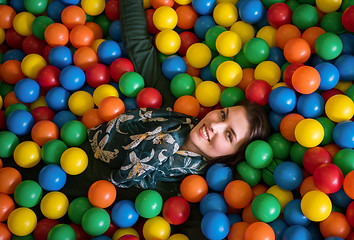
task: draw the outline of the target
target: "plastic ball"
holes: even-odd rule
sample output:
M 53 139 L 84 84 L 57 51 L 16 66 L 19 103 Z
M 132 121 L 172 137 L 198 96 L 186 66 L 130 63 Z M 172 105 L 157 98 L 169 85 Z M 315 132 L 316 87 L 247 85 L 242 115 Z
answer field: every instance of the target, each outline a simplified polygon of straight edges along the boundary
M 180 190 L 182 195 L 187 201 L 195 203 L 196 202 L 200 202 L 203 197 L 207 194 L 208 190 L 208 186 L 206 180 L 202 177 L 198 175 L 189 175 L 182 180 L 182 182 L 180 186 Z
M 102 208 L 106 208 L 112 205 L 115 200 L 117 195 L 115 186 L 110 182 L 106 180 L 98 180 L 91 185 L 88 191 L 88 198 L 91 204 L 96 207 Z
M 246 161 L 242 161 L 237 167 L 237 172 L 241 175 L 242 179 L 246 182 L 252 187 L 253 187 L 257 184 L 258 184 L 261 179 L 261 171 L 262 170 L 251 167 Z
M 86 0 L 82 0 L 81 2 L 81 6 L 84 11 L 89 15 L 94 16 L 96 16 L 100 14 L 104 11 L 106 2 L 104 1 L 106 0 L 96 0 L 92 1 Z
M 222 212 L 226 214 L 228 206 L 223 196 L 218 193 L 208 193 L 207 195 L 203 197 L 200 203 L 199 208 L 202 215 L 205 216 L 208 212 L 213 211 L 218 211 Z
M 216 77 L 220 84 L 221 84 L 226 87 L 233 87 L 237 85 L 241 80 L 243 75 L 242 69 L 239 64 L 233 61 L 226 61 L 221 63 L 218 67 L 216 71 Z
M 162 210 L 162 214 L 165 220 L 169 223 L 173 225 L 178 225 L 183 223 L 189 218 L 190 214 L 190 207 L 188 202 L 183 198 L 178 196 L 174 196 L 166 200 L 163 204 Z
M 296 102 L 296 97 L 295 92 L 291 89 L 287 87 L 279 87 L 271 91 L 269 98 L 269 104 L 272 110 L 276 112 L 281 114 L 285 114 L 290 112 L 295 108 Z
M 16 96 L 21 102 L 26 103 L 31 103 L 35 102 L 38 98 L 40 94 L 40 87 L 38 83 L 34 80 L 29 78 L 24 78 L 16 83 L 14 90 Z
M 86 72 L 86 81 L 91 87 L 96 88 L 101 85 L 106 84 L 108 84 L 110 81 L 110 77 L 109 68 L 104 64 L 100 63 L 96 63 L 91 65 L 86 69 L 85 74 Z
M 60 86 L 59 78 L 60 72 L 60 70 L 56 67 L 52 65 L 48 65 L 44 67 L 38 72 L 37 78 L 36 80 L 40 87 L 44 89 L 44 90 L 48 90 L 52 88 Z
M 350 6 L 346 9 L 345 9 L 342 15 L 342 22 L 345 29 L 351 32 L 354 32 L 354 26 L 352 22 L 354 13 L 354 7 L 352 6 Z
M 13 133 L 9 131 L 1 131 L 0 134 L 0 157 L 6 158 L 12 156 L 14 151 L 16 147 L 20 142 L 17 136 Z
M 105 40 L 98 46 L 97 50 L 97 54 L 102 63 L 109 65 L 115 60 L 121 57 L 122 53 L 122 51 L 118 43 L 112 40 Z
M 331 163 L 326 163 L 320 165 L 316 167 L 315 171 L 313 173 L 313 179 L 316 187 L 321 191 L 325 193 L 330 194 L 338 191 L 342 186 L 344 177 L 342 172 L 339 167 Z
M 313 119 L 306 119 L 302 120 L 296 125 L 295 130 L 295 137 L 298 143 L 299 143 L 303 146 L 308 148 L 317 146 L 322 142 L 324 135 L 324 131 L 323 127 L 317 120 Z
M 292 19 L 292 12 L 290 7 L 286 4 L 282 2 L 276 2 L 269 7 L 267 13 L 267 19 L 270 25 L 275 28 L 279 28 L 281 26 L 285 24 L 290 24 Z
M 71 112 L 78 116 L 83 116 L 84 113 L 89 110 L 94 108 L 94 103 L 93 98 L 91 94 L 85 91 L 76 91 L 70 96 L 68 102 L 68 106 Z
M 294 162 L 286 161 L 287 162 L 280 163 L 275 169 L 273 174 L 275 183 L 276 184 L 281 188 L 285 190 L 293 190 L 300 186 L 301 183 L 303 179 L 303 174 L 300 167 L 295 163 Z
M 354 199 L 354 188 L 351 184 L 351 180 L 352 182 L 354 178 L 354 171 L 350 171 L 344 178 L 343 184 L 343 188 L 346 194 L 352 199 Z
M 332 204 L 330 198 L 324 193 L 320 191 L 311 191 L 307 193 L 306 193 L 301 200 L 301 209 L 304 215 L 310 220 L 315 222 L 319 222 L 324 220 L 330 215 L 332 208 Z
M 60 46 L 65 46 L 69 41 L 69 31 L 67 27 L 64 24 L 60 23 L 52 23 L 46 28 L 44 33 L 44 37 L 46 41 L 51 47 Z
M 305 40 L 301 38 L 292 38 L 287 41 L 284 46 L 284 56 L 288 62 L 293 63 L 305 63 L 309 58 L 311 54 L 311 49 L 309 43 Z
M 13 20 L 13 27 L 14 29 L 19 35 L 24 36 L 28 36 L 32 34 L 31 26 L 33 21 L 34 21 L 35 17 L 32 13 L 28 12 L 21 12 L 17 14 L 16 15 Z
M 157 8 L 154 13 L 153 16 L 153 22 L 156 28 L 160 30 L 161 31 L 167 29 L 173 29 L 176 27 L 178 20 L 178 16 L 176 12 L 172 7 L 166 6 L 162 6 L 158 8 Z
M 225 187 L 232 181 L 232 173 L 231 168 L 225 165 L 226 164 L 217 163 L 208 168 L 205 178 L 209 188 L 210 188 L 215 191 L 219 192 L 224 191 Z
M 350 121 L 343 121 L 339 123 L 333 128 L 333 139 L 336 144 L 337 145 L 342 148 L 354 148 L 354 143 L 353 139 L 354 135 L 353 134 L 354 126 L 354 122 Z
M 70 5 L 66 7 L 65 8 L 61 13 L 61 18 L 62 22 L 68 29 L 72 29 L 76 26 L 85 24 L 86 20 L 86 16 L 85 12 L 81 7 L 74 5 Z
M 84 113 L 81 119 L 81 121 L 85 126 L 88 129 L 97 126 L 105 121 L 99 116 L 98 109 L 97 109 L 94 108 L 89 110 Z
M 231 25 L 237 21 L 238 17 L 238 12 L 236 7 L 234 4 L 227 2 L 221 2 L 216 5 L 213 11 L 213 17 L 216 23 L 220 26 L 226 27 L 230 27 Z
M 23 207 L 19 207 L 12 211 L 9 216 L 7 222 L 8 227 L 11 232 L 12 233 L 18 236 L 25 236 L 31 233 L 35 228 L 37 224 L 37 217 L 33 210 Z
M 127 72 L 132 72 L 134 71 L 134 67 L 132 63 L 129 59 L 125 58 L 119 58 L 115 60 L 114 60 L 110 66 L 109 68 L 110 74 L 113 80 L 117 82 L 119 82 L 120 79 L 123 74 Z
M 75 120 L 72 120 L 65 123 L 60 130 L 60 136 L 62 140 L 66 145 L 71 146 L 78 146 L 83 143 L 86 139 L 87 138 L 87 134 L 85 126 L 79 121 Z
M 40 185 L 36 182 L 32 180 L 25 180 L 17 185 L 17 186 L 14 193 L 14 199 L 19 206 L 31 208 L 37 205 L 40 201 L 42 197 L 43 193 L 43 191 Z
M 200 111 L 200 105 L 198 101 L 195 97 L 187 95 L 185 95 L 180 97 L 175 101 L 174 106 L 174 111 L 177 112 L 192 116 L 196 117 L 199 115 Z
M 153 190 L 149 189 L 151 190 L 145 190 L 138 194 L 138 195 L 135 200 L 135 208 L 139 215 L 145 218 L 152 218 L 156 216 L 161 212 L 163 203 L 163 200 L 161 196 L 157 191 Z
M 97 207 L 93 207 L 85 211 L 85 212 L 82 217 L 82 226 L 85 232 L 90 235 L 94 236 L 98 236 L 104 234 L 109 228 L 111 220 L 109 215 L 107 211 L 104 209 Z
M 319 72 L 321 80 L 318 89 L 323 90 L 327 90 L 331 89 L 336 86 L 339 80 L 339 72 L 336 66 L 332 64 L 327 62 L 323 62 L 315 66 L 315 69 Z
M 232 87 L 224 89 L 221 94 L 220 97 L 220 103 L 222 107 L 229 107 L 233 106 L 238 102 L 242 100 L 246 99 L 246 97 L 244 91 L 240 89 L 240 88 L 236 86 L 237 87 Z
M 337 68 L 338 68 L 340 76 L 341 81 L 348 82 L 352 81 L 354 78 L 354 72 L 352 68 L 351 70 L 351 67 L 354 61 L 354 57 L 352 55 L 344 54 L 343 54 L 336 59 L 334 63 Z
M 223 239 L 226 237 L 230 230 L 230 224 L 228 219 L 226 215 L 223 213 L 219 211 L 210 211 L 202 218 L 201 225 L 202 233 L 209 239 Z
M 67 176 L 63 169 L 58 165 L 54 164 L 49 164 L 42 168 L 38 176 L 38 181 L 40 185 L 44 190 L 49 191 L 58 191 L 63 188 L 67 180 Z
M 192 1 L 192 5 L 195 10 L 201 15 L 206 15 L 212 13 L 216 5 L 216 0 L 209 0 L 205 1 L 201 0 L 194 0 L 196 1 Z
M 342 3 L 342 1 L 340 0 L 330 0 L 322 1 L 316 0 L 316 5 L 320 11 L 326 13 L 333 12 L 337 11 L 340 7 Z
M 79 67 L 70 65 L 70 66 L 65 67 L 61 72 L 59 78 L 60 83 L 63 88 L 69 91 L 76 91 L 83 87 L 85 83 L 85 75 L 84 71 L 80 68 Z
M 64 171 L 68 174 L 73 175 L 77 175 L 81 173 L 87 168 L 88 162 L 88 158 L 86 153 L 80 148 L 75 147 L 71 147 L 64 151 L 61 156 L 60 160 L 60 164 Z
M 48 233 L 48 240 L 52 240 L 67 239 L 76 239 L 76 233 L 75 231 L 70 225 L 61 223 L 62 224 L 58 224 L 52 227 Z
M 24 74 L 29 78 L 36 79 L 39 71 L 48 64 L 46 63 L 45 59 L 42 56 L 32 53 L 34 54 L 29 54 L 24 57 L 21 63 L 21 69 Z
M 226 203 L 230 206 L 234 208 L 243 208 L 247 206 L 251 201 L 253 196 L 252 190 L 250 186 L 247 182 L 240 180 L 233 180 L 226 186 L 224 192 L 224 196 Z
M 284 236 L 284 238 L 291 240 L 300 239 L 309 240 L 311 239 L 311 235 L 309 231 L 306 227 L 299 225 L 293 225 L 291 226 L 290 226 L 286 229 L 284 231 L 282 236 Z
M 37 165 L 41 159 L 40 152 L 40 146 L 36 143 L 32 141 L 24 141 L 19 144 L 15 148 L 13 156 L 16 163 L 20 166 L 24 168 L 29 168 L 33 167 Z
M 69 40 L 72 46 L 76 48 L 87 47 L 91 47 L 93 44 L 95 40 L 95 38 L 93 30 L 89 27 L 85 25 L 77 25 L 71 30 L 69 36 Z
M 66 123 L 73 120 L 77 120 L 77 118 L 72 112 L 63 110 L 65 111 L 61 111 L 57 113 L 56 113 L 52 121 L 57 125 L 60 130 Z
M 103 98 L 98 107 L 98 113 L 100 118 L 106 121 L 109 121 L 115 118 L 124 112 L 125 112 L 125 108 L 124 103 L 120 98 L 114 96 L 110 96 L 105 98 Z
M 0 76 L 4 83 L 13 84 L 15 84 L 22 79 L 26 77 L 25 76 L 22 71 L 21 68 L 21 62 L 18 60 L 8 60 L 4 62 L 3 62 L 1 66 L 0 67 Z
M 258 195 L 252 200 L 251 207 L 252 213 L 259 221 L 266 222 L 270 222 L 274 220 L 279 216 L 281 209 L 281 207 L 278 199 L 273 195 L 269 193 L 263 193 Z
M 255 31 L 251 24 L 247 23 L 243 21 L 238 21 L 234 23 L 231 25 L 230 30 L 238 34 L 238 35 L 241 39 L 242 43 L 242 45 L 245 45 L 247 41 L 253 38 L 255 34 Z
M 326 31 L 319 27 L 315 26 L 316 27 L 311 27 L 305 30 L 302 34 L 301 38 L 307 41 L 310 46 L 311 50 L 311 53 L 315 53 L 315 43 L 318 37 L 324 33 L 326 32 Z
M 194 80 L 189 74 L 185 73 L 181 73 L 179 74 L 178 74 L 171 80 L 170 87 L 172 94 L 177 98 L 178 98 L 185 95 L 191 95 L 194 93 L 195 87 L 195 82 Z
M 296 225 L 307 226 L 310 224 L 310 220 L 302 213 L 301 206 L 301 199 L 294 199 L 287 203 L 284 208 L 283 214 L 285 222 L 289 225 Z
M 70 49 L 68 47 L 64 46 L 58 46 L 52 48 L 49 53 L 49 60 L 50 64 L 60 69 L 62 69 L 72 64 L 72 53 Z
M 273 158 L 273 151 L 271 147 L 266 141 L 260 140 L 255 140 L 248 145 L 245 152 L 245 158 L 248 164 L 253 167 L 258 169 L 266 167 L 272 160 Z
M 89 209 L 93 207 L 89 201 L 87 197 L 78 197 L 71 201 L 70 205 L 69 203 L 68 212 L 68 216 L 70 220 L 76 224 L 81 224 L 82 222 L 82 217 L 85 212 Z
M 275 84 L 279 82 L 281 75 L 281 71 L 278 65 L 275 63 L 271 61 L 263 61 L 256 66 L 254 73 L 255 79 L 263 80 L 267 82 L 270 86 L 274 86 Z
M 60 223 L 58 220 L 52 219 L 44 218 L 39 221 L 38 222 L 36 227 L 33 233 L 34 238 L 37 239 L 42 240 L 47 239 L 47 236 L 50 230 L 56 225 Z
M 18 184 L 22 181 L 22 177 L 19 172 L 19 171 L 14 168 L 10 167 L 2 167 L 4 168 L 0 168 L 0 179 L 2 183 L 2 184 L 0 187 L 0 193 L 9 194 L 13 194 Z
M 245 239 L 250 240 L 262 239 L 262 238 L 266 239 L 273 240 L 275 239 L 275 235 L 274 231 L 270 225 L 266 223 L 262 222 L 253 222 L 255 223 L 251 223 L 246 229 L 244 234 L 245 238 Z
M 45 194 L 40 203 L 40 209 L 42 213 L 46 218 L 53 219 L 58 219 L 64 216 L 67 212 L 67 211 L 69 204 L 68 197 L 67 199 L 66 195 L 61 192 L 56 191 L 52 191 Z
M 8 29 L 12 27 L 13 25 L 13 19 L 15 18 L 16 14 L 16 13 L 15 9 L 8 5 L 1 5 L 0 11 L 1 15 L 0 22 L 0 27 L 3 29 Z
M 135 237 L 139 239 L 139 233 L 133 228 L 120 228 L 116 230 L 112 237 L 112 239 L 118 239 L 125 236 L 131 236 Z M 133 238 L 131 239 L 128 240 L 137 240 Z
M 215 106 L 219 101 L 220 99 L 221 91 L 219 87 L 215 82 L 209 81 L 204 81 L 198 85 L 195 91 L 195 95 L 197 99 L 202 106 L 209 107 Z
M 239 14 L 241 19 L 245 22 L 250 24 L 254 24 L 260 21 L 264 13 L 264 8 L 263 3 L 255 0 L 250 0 L 252 1 L 241 1 L 238 8 Z
M 339 212 L 332 212 L 329 217 L 320 223 L 320 230 L 323 236 L 328 238 L 332 236 L 336 236 L 343 239 L 347 239 L 347 238 L 350 233 L 351 226 L 350 225 L 344 214 Z
M 42 146 L 48 141 L 56 139 L 59 137 L 59 131 L 57 126 L 52 121 L 48 120 L 42 120 L 36 123 L 35 123 L 31 131 L 31 134 L 32 140 L 40 146 Z
M 260 38 L 253 38 L 248 41 L 245 45 L 243 49 L 243 52 L 246 58 L 250 63 L 254 64 L 258 64 L 264 61 L 268 58 L 269 54 L 269 47 L 266 41 Z
M 334 59 L 339 56 L 342 51 L 343 45 L 341 40 L 338 35 L 334 34 L 334 33 L 333 33 L 328 32 L 324 33 L 318 37 L 315 43 L 315 50 L 317 55 L 326 60 L 330 60 Z
M 186 73 L 187 69 L 187 65 L 183 58 L 179 56 L 175 55 L 173 55 L 168 57 L 163 61 L 162 66 L 162 71 L 165 77 L 169 79 L 171 79 L 180 73 Z
M 303 165 L 306 170 L 311 174 L 313 174 L 316 168 L 320 165 L 326 163 L 332 163 L 332 158 L 329 152 L 325 148 L 317 146 L 317 147 L 310 148 L 307 150 L 305 152 L 303 156 Z
M 143 235 L 146 240 L 161 239 L 166 239 L 170 236 L 171 228 L 169 224 L 163 217 L 157 216 L 147 220 L 144 224 L 143 229 Z
M 178 15 L 177 27 L 187 30 L 188 29 L 192 29 L 198 17 L 198 14 L 191 5 L 183 5 L 176 8 L 177 17 Z
M 7 220 L 10 213 L 15 209 L 15 205 L 14 201 L 9 195 L 2 193 L 0 193 L 0 205 L 1 209 L 0 214 L 0 221 L 3 222 Z
M 306 94 L 299 96 L 297 103 L 297 110 L 299 114 L 306 118 L 315 118 L 319 117 L 323 114 L 324 110 L 325 103 L 321 95 L 316 92 L 312 92 L 314 93 Z
M 256 35 L 257 38 L 261 38 L 261 39 L 265 40 L 270 48 L 275 47 L 276 47 L 276 37 L 275 39 L 276 33 L 276 29 L 270 26 L 266 25 L 266 26 L 261 27 L 258 31 Z
M 158 50 L 162 53 L 167 55 L 171 55 L 177 52 L 179 49 L 181 45 L 181 39 L 178 33 L 175 31 L 171 29 L 167 29 L 160 31 L 157 35 L 155 39 L 155 43 Z
M 123 74 L 119 82 L 119 88 L 120 90 L 125 96 L 130 97 L 136 97 L 140 91 L 144 88 L 144 80 L 140 74 L 136 72 L 127 72 Z
M 73 56 L 73 61 L 74 65 L 80 68 L 84 71 L 85 71 L 92 65 L 98 63 L 98 57 L 94 49 L 90 47 L 80 47 L 80 48 L 76 50 Z
M 114 204 L 112 209 L 111 216 L 112 220 L 114 224 L 121 228 L 127 228 L 131 227 L 137 222 L 139 215 L 135 209 L 135 207 L 134 202 L 133 202 L 129 200 L 121 200 Z
M 161 94 L 157 89 L 149 87 L 145 88 L 143 88 L 138 94 L 136 98 L 137 103 L 138 107 L 143 108 L 141 107 L 156 108 L 160 108 L 162 104 L 162 98 Z
M 297 91 L 303 94 L 308 94 L 312 93 L 317 90 L 320 85 L 321 79 L 319 72 L 313 67 L 309 66 L 301 66 L 295 70 L 292 76 L 292 85 L 296 91 Z
M 328 118 L 333 121 L 338 123 L 339 122 L 349 120 L 353 117 L 354 111 L 354 104 L 352 100 L 347 96 L 342 94 L 338 94 L 333 96 L 328 99 L 325 105 L 325 112 Z
M 197 68 L 202 68 L 208 65 L 211 60 L 211 52 L 209 48 L 206 44 L 202 43 L 194 43 L 188 48 L 186 54 L 186 58 L 189 64 L 194 67 Z
M 275 132 L 277 133 L 274 133 L 269 137 L 267 141 L 271 147 L 273 151 L 273 158 L 276 159 L 286 159 L 289 155 L 290 154 L 291 142 L 284 138 L 280 132 Z
M 301 4 L 293 11 L 292 20 L 293 24 L 297 26 L 298 28 L 302 30 L 307 29 L 316 25 L 318 21 L 319 17 L 319 15 L 315 7 L 309 4 Z

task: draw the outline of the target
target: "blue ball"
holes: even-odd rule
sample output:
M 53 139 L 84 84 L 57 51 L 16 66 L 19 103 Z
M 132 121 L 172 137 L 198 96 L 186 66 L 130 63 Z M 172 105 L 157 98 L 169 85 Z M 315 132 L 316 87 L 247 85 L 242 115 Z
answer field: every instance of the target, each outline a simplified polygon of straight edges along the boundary
M 285 222 L 289 225 L 299 225 L 307 227 L 309 225 L 311 221 L 302 213 L 301 206 L 301 199 L 296 199 L 292 200 L 286 204 L 283 210 L 283 215 Z
M 59 130 L 61 129 L 64 124 L 68 122 L 73 120 L 77 120 L 77 119 L 76 115 L 69 111 L 65 110 L 61 111 L 58 111 L 60 112 L 56 113 L 52 121 L 56 124 Z
M 201 224 L 201 228 L 202 232 L 206 238 L 216 240 L 220 240 L 225 238 L 228 234 L 230 230 L 230 225 L 229 221 L 227 217 L 223 212 L 217 211 L 209 211 L 202 219 Z
M 227 213 L 228 220 L 229 218 L 230 226 L 231 226 L 235 223 L 240 222 L 244 221 L 243 220 L 241 215 L 239 214 L 229 213 L 228 215 Z
M 59 79 L 60 83 L 63 88 L 69 91 L 76 91 L 83 87 L 85 83 L 85 75 L 84 71 L 80 68 L 76 66 L 71 65 L 66 67 L 60 72 Z
M 319 56 L 318 55 L 314 55 L 310 58 L 309 58 L 311 61 L 311 66 L 315 67 L 316 66 L 321 63 L 325 62 L 332 63 L 335 61 L 331 60 L 327 60 L 323 59 Z
M 194 31 L 197 36 L 201 39 L 203 40 L 205 39 L 205 35 L 206 33 L 211 27 L 216 26 L 216 23 L 211 15 L 202 15 L 198 17 L 194 24 Z
M 220 163 L 216 163 L 209 168 L 206 173 L 206 181 L 208 185 L 209 188 L 215 191 L 219 192 L 224 191 L 225 187 L 233 180 L 233 174 L 231 168 L 224 164 Z
M 129 110 L 135 109 L 138 108 L 136 101 L 136 98 L 126 97 L 128 98 L 126 98 L 123 100 L 126 111 Z
M 267 60 L 269 61 L 273 61 L 274 62 L 280 67 L 285 63 L 286 63 L 286 60 L 283 54 L 283 50 L 281 48 L 277 47 L 271 47 L 269 50 L 269 55 Z
M 65 4 L 70 5 L 75 5 L 79 4 L 80 0 L 59 0 L 61 1 Z
M 101 235 L 99 236 L 94 237 L 90 240 L 111 240 L 111 238 L 109 236 L 105 235 Z
M 15 95 L 17 98 L 19 100 L 24 103 L 32 103 L 36 101 L 40 95 L 40 87 L 38 83 L 34 80 L 30 78 L 25 78 L 23 79 L 22 79 L 15 84 L 14 91 Z
M 300 95 L 297 101 L 297 110 L 299 114 L 306 118 L 315 118 L 319 117 L 323 114 L 325 107 L 325 102 L 323 98 L 319 93 L 315 92 L 314 92 L 310 94 L 304 94 Z
M 321 231 L 320 233 L 319 223 L 317 222 L 311 222 L 309 226 L 308 225 L 307 229 L 310 233 L 311 237 L 311 240 L 323 240 L 323 237 Z
M 295 108 L 296 104 L 296 96 L 295 92 L 291 89 L 287 87 L 278 87 L 271 91 L 271 92 L 269 96 L 269 105 L 271 109 L 277 113 L 281 114 L 285 114 L 290 112 Z
M 114 21 L 110 24 L 109 29 L 109 35 L 111 36 L 114 41 L 119 42 L 121 41 L 122 32 L 121 29 L 121 21 L 118 19 Z
M 350 121 L 342 121 L 335 126 L 332 133 L 334 142 L 341 148 L 354 148 L 354 122 Z
M 294 190 L 299 187 L 302 182 L 303 178 L 303 174 L 301 169 L 296 163 L 288 161 L 285 161 L 276 166 L 276 167 L 273 173 L 273 177 L 276 185 L 285 190 L 289 190 L 290 191 Z
M 278 132 L 280 132 L 280 124 L 282 120 L 285 116 L 285 114 L 275 113 L 277 112 L 271 111 L 270 111 L 268 116 L 271 128 Z
M 305 240 L 310 240 L 312 239 L 309 230 L 307 230 L 304 226 L 298 225 L 293 225 L 284 230 L 282 237 L 282 240 L 300 240 L 298 239 Z
M 60 111 L 68 109 L 68 101 L 70 97 L 70 92 L 62 87 L 54 87 L 47 92 L 46 96 L 46 100 L 48 107 L 55 111 Z
M 34 120 L 32 114 L 25 110 L 16 110 L 12 112 L 11 112 L 7 118 L 6 121 L 6 125 L 9 131 L 13 133 L 18 136 L 22 136 L 26 135 L 30 133 L 34 124 Z
M 340 76 L 340 80 L 343 81 L 347 82 L 354 81 L 354 67 L 353 69 L 354 63 L 354 56 L 352 55 L 345 54 L 340 56 L 335 60 L 334 65 L 338 68 Z
M 24 0 L 10 0 L 8 5 L 10 5 L 17 13 L 22 12 L 23 12 L 27 11 L 24 5 Z
M 48 16 L 49 17 L 55 21 L 53 22 L 57 22 L 60 23 L 61 21 L 61 14 L 63 10 L 67 7 L 67 5 L 63 3 L 63 2 L 59 0 L 55 0 L 55 1 L 50 2 L 47 7 L 47 11 L 46 12 Z
M 56 46 L 50 50 L 48 58 L 51 65 L 55 66 L 61 70 L 62 69 L 69 65 L 73 64 L 73 55 L 71 51 L 68 47 L 64 46 Z
M 245 22 L 250 24 L 254 24 L 261 20 L 263 16 L 265 9 L 264 11 L 264 7 L 261 1 L 257 0 L 250 0 L 248 1 L 243 1 L 243 2 L 239 4 L 239 10 L 238 8 L 240 18 Z
M 139 215 L 135 209 L 135 203 L 130 200 L 121 200 L 114 204 L 114 205 L 111 212 L 111 217 L 114 224 L 121 228 L 128 228 L 134 225 L 137 221 L 139 217 Z
M 63 188 L 65 184 L 67 179 L 67 175 L 66 173 L 59 165 L 55 164 L 49 164 L 42 168 L 39 173 L 38 177 L 38 181 L 42 188 L 47 191 L 58 191 Z
M 207 15 L 213 12 L 214 9 L 216 5 L 216 0 L 192 0 L 192 5 L 195 11 L 200 15 Z
M 228 206 L 223 196 L 218 193 L 209 193 L 203 197 L 199 205 L 201 214 L 204 216 L 209 212 L 212 211 L 219 211 L 225 214 L 227 213 Z
M 328 90 L 334 88 L 337 84 L 339 80 L 339 72 L 336 66 L 331 63 L 327 62 L 322 62 L 315 66 L 315 69 L 319 72 L 320 76 L 321 79 L 319 88 L 317 89 L 324 90 Z
M 282 239 L 282 235 L 284 231 L 284 230 L 288 228 L 288 226 L 285 222 L 285 221 L 279 218 L 273 221 L 268 223 L 272 228 L 275 234 L 275 240 L 280 240 Z
M 105 64 L 109 65 L 116 59 L 121 57 L 122 53 L 121 49 L 119 45 L 116 41 L 112 40 L 104 40 L 99 46 L 97 50 L 97 54 L 100 60 Z
M 200 78 L 204 81 L 209 81 L 207 80 L 212 81 L 217 82 L 217 81 L 216 77 L 214 77 L 210 70 L 210 64 L 208 64 L 208 65 L 202 68 L 201 69 L 200 74 Z
M 2 60 L 3 63 L 9 60 L 16 60 L 22 62 L 23 58 L 27 55 L 21 50 L 17 49 L 10 49 L 4 53 Z
M 186 73 L 187 69 L 187 65 L 183 58 L 177 55 L 170 55 L 172 56 L 168 56 L 162 63 L 162 72 L 166 78 L 167 78 L 170 80 L 178 74 L 182 73 Z
M 329 195 L 330 198 L 333 204 L 339 207 L 344 208 L 346 209 L 352 201 L 352 199 L 347 195 L 342 187 L 341 189 L 334 193 L 330 194 Z
M 340 34 L 339 36 L 343 44 L 343 46 L 341 54 L 347 54 L 354 55 L 354 35 L 351 33 L 343 33 L 345 34 Z

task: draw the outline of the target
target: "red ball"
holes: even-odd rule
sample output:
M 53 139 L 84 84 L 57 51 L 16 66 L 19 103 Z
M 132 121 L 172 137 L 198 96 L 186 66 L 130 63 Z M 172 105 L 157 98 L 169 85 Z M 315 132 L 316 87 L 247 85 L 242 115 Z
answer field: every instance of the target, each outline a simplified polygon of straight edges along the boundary
M 26 36 L 22 43 L 22 49 L 23 51 L 26 55 L 34 53 L 37 54 L 42 55 L 43 50 L 46 45 L 46 42 L 37 38 L 33 35 Z
M 310 148 L 306 150 L 303 156 L 303 165 L 306 170 L 311 174 L 313 174 L 316 168 L 320 165 L 326 163 L 331 163 L 333 162 L 332 157 L 329 152 L 329 151 L 322 147 L 317 146 L 317 147 Z
M 184 223 L 188 218 L 190 214 L 190 208 L 189 204 L 184 198 L 177 196 L 176 196 L 168 199 L 167 199 L 163 205 L 162 212 L 164 219 L 171 224 L 176 225 L 178 225 Z
M 315 186 L 324 193 L 329 194 L 336 192 L 342 188 L 344 177 L 342 172 L 340 168 L 334 164 L 330 163 L 326 163 L 318 166 L 315 170 L 313 174 L 313 178 Z
M 117 0 L 109 0 L 106 2 L 105 9 L 105 13 L 107 17 L 109 20 L 114 21 L 118 19 L 120 19 L 120 14 L 119 1 Z
M 331 88 L 333 89 L 326 90 L 321 93 L 321 95 L 325 102 L 327 102 L 327 100 L 331 97 L 335 95 L 341 94 L 345 94 L 342 91 L 336 88 Z
M 117 240 L 138 240 L 140 239 L 133 235 L 125 235 L 121 237 Z
M 46 44 L 42 52 L 42 55 L 48 64 L 49 64 L 49 54 L 53 47 L 47 44 Z
M 25 37 L 18 34 L 14 29 L 15 28 L 11 28 L 7 30 L 5 34 L 5 40 L 7 44 L 10 48 L 21 49 L 22 47 L 22 43 L 25 38 Z
M 253 81 L 247 85 L 245 92 L 246 97 L 249 101 L 257 103 L 262 106 L 266 105 L 268 102 L 268 98 L 272 90 L 272 88 L 270 84 L 264 80 L 255 80 Z
M 293 88 L 292 81 L 292 76 L 296 69 L 300 68 L 298 67 L 306 66 L 302 63 L 291 63 L 284 71 L 283 75 L 283 79 L 287 86 L 291 88 Z
M 213 110 L 213 108 L 211 107 L 207 107 L 200 105 L 200 108 L 199 113 L 197 117 L 199 119 L 201 119 L 205 117 L 209 112 Z
M 123 74 L 127 72 L 132 72 L 134 71 L 134 67 L 132 62 L 129 59 L 125 58 L 118 58 L 112 62 L 109 68 L 110 73 L 111 77 L 114 81 L 119 82 L 120 79 Z
M 291 23 L 292 19 L 292 11 L 290 7 L 285 3 L 277 2 L 279 3 L 272 4 L 269 8 L 267 12 L 267 19 L 270 25 L 275 28 L 278 28 L 283 25 Z
M 159 31 L 156 27 L 153 22 L 153 15 L 155 11 L 155 9 L 151 8 L 145 11 L 147 21 L 147 25 L 149 34 L 155 34 L 159 32 Z
M 193 44 L 196 43 L 200 42 L 199 41 L 198 37 L 192 32 L 190 31 L 184 31 L 179 34 L 179 35 L 181 39 L 181 45 L 178 51 L 182 56 L 185 56 L 186 54 L 187 49 Z
M 342 15 L 342 23 L 345 29 L 346 29 L 351 32 L 354 32 L 354 5 L 352 5 L 345 10 Z
M 2 110 L 0 112 L 0 130 L 3 130 L 4 129 L 6 124 L 5 112 L 6 111 Z
M 105 65 L 101 63 L 97 63 L 90 65 L 86 70 L 86 81 L 91 87 L 96 88 L 101 85 L 109 83 L 110 79 L 110 75 L 109 68 Z
M 52 88 L 60 86 L 59 76 L 60 76 L 60 69 L 52 65 L 47 65 L 41 69 L 38 73 L 37 78 L 37 82 L 40 86 L 42 88 L 45 90 L 48 90 Z
M 50 219 L 44 218 L 38 222 L 35 229 L 33 233 L 35 239 L 38 240 L 46 240 L 49 232 L 54 226 L 60 223 L 58 220 L 54 219 Z
M 38 107 L 37 107 L 31 111 L 31 115 L 33 116 L 34 122 L 35 123 L 36 123 L 42 120 L 48 120 L 52 121 L 55 115 L 55 112 L 53 110 L 46 106 L 40 106 Z
M 73 223 L 68 224 L 73 228 L 76 234 L 76 240 L 83 240 L 90 239 L 90 235 L 87 234 L 82 227 L 83 226 Z
M 139 92 L 136 98 L 137 106 L 140 108 L 160 108 L 162 104 L 162 97 L 160 93 L 157 89 L 150 87 L 146 87 Z
M 347 208 L 346 213 L 346 217 L 349 223 L 353 228 L 354 226 L 354 201 L 352 201 Z

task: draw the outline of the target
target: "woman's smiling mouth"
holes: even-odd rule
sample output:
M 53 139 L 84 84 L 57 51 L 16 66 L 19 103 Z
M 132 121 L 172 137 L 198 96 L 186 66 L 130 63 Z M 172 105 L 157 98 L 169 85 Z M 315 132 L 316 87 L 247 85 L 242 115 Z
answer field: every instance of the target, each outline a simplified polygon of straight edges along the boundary
M 209 142 L 210 141 L 207 130 L 204 124 L 200 129 L 200 134 L 202 137 L 203 138 Z

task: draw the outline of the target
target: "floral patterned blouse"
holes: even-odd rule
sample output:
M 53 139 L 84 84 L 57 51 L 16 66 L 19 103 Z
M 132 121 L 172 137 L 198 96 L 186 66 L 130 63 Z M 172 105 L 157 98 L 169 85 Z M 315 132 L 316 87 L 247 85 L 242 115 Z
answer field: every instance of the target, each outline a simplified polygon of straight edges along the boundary
M 177 181 L 182 180 L 187 174 L 201 174 L 205 173 L 207 162 L 203 156 L 191 152 L 179 150 L 187 135 L 199 119 L 172 111 L 169 109 L 135 109 L 125 113 L 110 121 L 88 130 L 88 138 L 94 153 L 94 157 L 109 164 L 110 168 L 114 169 L 111 174 L 110 180 L 119 187 L 127 188 L 132 186 L 136 186 L 144 189 L 149 188 L 155 188 L 157 181 Z

